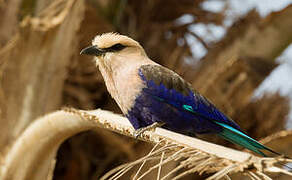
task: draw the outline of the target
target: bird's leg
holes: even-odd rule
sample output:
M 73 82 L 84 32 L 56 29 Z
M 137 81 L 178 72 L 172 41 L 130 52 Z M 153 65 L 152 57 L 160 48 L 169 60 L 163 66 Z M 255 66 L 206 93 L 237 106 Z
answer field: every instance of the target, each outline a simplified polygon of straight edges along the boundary
M 148 130 L 155 129 L 156 127 L 160 127 L 164 125 L 166 123 L 160 122 L 156 122 L 148 126 L 141 128 L 137 129 L 134 133 L 134 137 L 137 139 L 142 133 Z

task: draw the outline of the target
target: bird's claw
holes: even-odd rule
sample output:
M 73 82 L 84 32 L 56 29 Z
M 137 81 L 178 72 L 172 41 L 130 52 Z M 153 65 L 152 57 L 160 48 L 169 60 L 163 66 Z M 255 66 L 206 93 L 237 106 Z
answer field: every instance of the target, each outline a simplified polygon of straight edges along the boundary
M 143 133 L 148 130 L 153 130 L 157 127 L 160 127 L 164 125 L 166 123 L 156 122 L 148 126 L 140 128 L 134 131 L 133 136 L 136 138 L 134 139 L 138 139 L 139 136 Z
M 139 139 L 138 138 L 144 131 L 143 130 L 145 129 L 141 128 L 139 129 L 133 132 L 135 133 L 133 135 L 135 139 Z

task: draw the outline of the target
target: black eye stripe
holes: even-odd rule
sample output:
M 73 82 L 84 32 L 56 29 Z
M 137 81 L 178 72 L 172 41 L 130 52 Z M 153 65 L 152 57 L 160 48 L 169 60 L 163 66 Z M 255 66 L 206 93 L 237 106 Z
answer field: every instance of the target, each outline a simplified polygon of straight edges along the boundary
M 116 52 L 121 50 L 127 47 L 119 43 L 117 44 L 116 44 L 108 48 L 103 48 L 104 51 L 109 52 Z

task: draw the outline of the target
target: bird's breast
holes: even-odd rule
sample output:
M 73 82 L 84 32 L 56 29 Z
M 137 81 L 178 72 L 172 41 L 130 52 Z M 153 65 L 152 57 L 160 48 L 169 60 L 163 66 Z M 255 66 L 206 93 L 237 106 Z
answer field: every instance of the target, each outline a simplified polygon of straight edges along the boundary
M 138 68 L 134 67 L 130 67 L 128 68 L 124 68 L 113 73 L 115 86 L 117 92 L 118 93 L 114 95 L 114 98 L 120 107 L 123 113 L 125 114 L 127 113 L 129 109 L 131 109 L 135 102 L 135 99 L 138 97 L 145 85 L 141 79 L 138 74 Z

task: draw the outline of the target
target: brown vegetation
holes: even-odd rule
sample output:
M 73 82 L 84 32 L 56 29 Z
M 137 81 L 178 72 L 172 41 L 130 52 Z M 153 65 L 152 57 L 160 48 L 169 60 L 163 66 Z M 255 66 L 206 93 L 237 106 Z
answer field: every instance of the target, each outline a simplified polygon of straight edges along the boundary
M 287 98 L 276 94 L 265 96 L 256 101 L 250 101 L 254 91 L 276 66 L 275 58 L 279 56 L 292 41 L 291 24 L 292 9 L 291 5 L 280 11 L 269 15 L 263 19 L 254 11 L 249 12 L 246 16 L 239 19 L 229 28 L 224 38 L 217 42 L 206 42 L 204 38 L 190 31 L 189 26 L 197 23 L 222 25 L 225 17 L 224 11 L 216 13 L 205 10 L 201 7 L 202 0 L 197 1 L 185 0 L 180 1 L 172 0 L 167 2 L 160 0 L 155 1 L 115 0 L 104 1 L 100 0 L 52 0 L 48 1 L 44 0 L 35 1 L 5 0 L 0 2 L 0 125 L 0 148 L 3 154 L 7 153 L 11 145 L 15 140 L 34 119 L 47 113 L 68 106 L 86 110 L 99 108 L 106 109 L 116 112 L 120 111 L 107 92 L 102 78 L 90 57 L 79 56 L 79 50 L 91 43 L 92 38 L 97 34 L 110 31 L 115 31 L 131 36 L 142 44 L 148 54 L 153 60 L 174 70 L 191 82 L 193 86 L 242 126 L 252 137 L 262 138 L 283 129 L 289 109 Z M 145 154 L 151 149 L 151 145 L 141 142 L 100 129 L 99 131 L 84 133 L 75 136 L 63 143 L 58 152 L 54 179 L 96 179 L 120 163 L 132 161 Z M 192 56 L 191 45 L 186 42 L 186 33 L 198 39 L 208 51 L 207 55 L 199 61 Z M 187 24 L 179 25 L 176 20 L 184 14 L 189 14 L 195 17 L 193 21 Z M 185 58 L 193 58 L 191 65 L 185 63 Z M 275 150 L 287 152 L 288 147 L 283 149 L 279 146 Z

